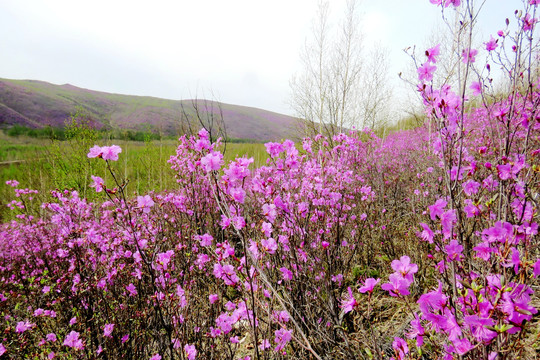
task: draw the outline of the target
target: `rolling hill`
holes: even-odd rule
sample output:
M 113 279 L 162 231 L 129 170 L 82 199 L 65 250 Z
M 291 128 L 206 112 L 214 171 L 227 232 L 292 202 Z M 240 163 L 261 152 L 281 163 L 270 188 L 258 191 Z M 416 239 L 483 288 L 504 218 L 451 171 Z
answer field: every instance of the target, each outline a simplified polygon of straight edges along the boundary
M 277 141 L 281 139 L 295 137 L 298 119 L 289 116 L 255 108 L 201 100 L 171 100 L 152 97 L 114 94 L 79 88 L 69 84 L 57 85 L 35 80 L 18 80 L 0 79 L 0 127 L 8 127 L 16 124 L 36 128 L 47 126 L 62 127 L 72 114 L 82 110 L 91 124 L 98 128 L 158 131 L 168 135 L 177 135 L 182 133 L 182 122 L 185 126 L 184 112 L 193 120 L 196 106 L 201 114 L 201 118 L 205 119 L 212 115 L 222 114 L 227 130 L 228 137 L 247 139 L 258 141 Z

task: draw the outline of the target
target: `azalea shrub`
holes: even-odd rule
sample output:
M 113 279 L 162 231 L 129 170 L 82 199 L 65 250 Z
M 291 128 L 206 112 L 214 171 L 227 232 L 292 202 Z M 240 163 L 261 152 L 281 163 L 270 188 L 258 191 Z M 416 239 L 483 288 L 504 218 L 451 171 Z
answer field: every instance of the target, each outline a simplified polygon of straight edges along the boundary
M 12 180 L 6 184 L 14 189 L 14 199 L 7 204 L 17 219 L 0 226 L 0 358 L 153 359 L 333 359 L 337 358 L 450 359 L 496 359 L 535 358 L 539 353 L 539 302 L 540 249 L 538 243 L 538 218 L 540 131 L 538 74 L 524 58 L 534 56 L 535 0 L 524 2 L 524 11 L 516 15 L 516 34 L 504 29 L 484 43 L 488 61 L 508 69 L 508 92 L 495 97 L 490 90 L 491 80 L 477 67 L 479 50 L 460 43 L 461 79 L 458 88 L 433 83 L 441 48 L 436 45 L 426 51 L 418 68 L 418 91 L 427 113 L 425 126 L 379 138 L 369 129 L 337 135 L 332 140 L 319 135 L 296 144 L 291 141 L 265 144 L 269 157 L 266 166 L 254 167 L 252 158 L 240 157 L 225 164 L 219 139 L 213 144 L 204 128 L 195 136 L 179 138 L 179 146 L 168 162 L 176 175 L 177 188 L 132 198 L 128 181 L 117 174 L 111 164 L 122 156 L 120 146 L 93 146 L 86 156 L 110 170 L 110 181 L 91 175 L 92 186 L 103 201 L 91 203 L 71 190 L 53 190 L 53 202 L 35 205 L 35 192 Z M 455 7 L 463 18 L 473 17 L 472 2 L 430 0 L 447 11 Z M 517 55 L 513 58 L 504 57 L 508 48 Z

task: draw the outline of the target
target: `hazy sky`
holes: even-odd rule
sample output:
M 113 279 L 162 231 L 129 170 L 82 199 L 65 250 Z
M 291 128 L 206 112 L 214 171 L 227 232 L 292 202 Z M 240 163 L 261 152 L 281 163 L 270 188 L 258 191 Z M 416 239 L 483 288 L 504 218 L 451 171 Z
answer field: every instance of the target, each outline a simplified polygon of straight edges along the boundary
M 290 96 L 289 80 L 294 73 L 301 70 L 299 52 L 310 33 L 311 24 L 317 9 L 317 0 L 156 0 L 152 1 L 96 0 L 89 1 L 69 0 L 0 0 L 0 78 L 44 80 L 56 84 L 67 83 L 94 90 L 135 95 L 146 95 L 174 99 L 209 97 L 212 90 L 216 99 L 223 102 L 256 107 L 293 115 L 287 103 Z M 390 51 L 392 83 L 399 89 L 398 72 L 405 70 L 410 58 L 401 50 L 409 46 L 424 44 L 440 17 L 440 10 L 426 0 L 364 0 L 361 4 L 362 25 L 368 42 L 378 41 Z M 504 26 L 504 21 L 520 4 L 520 0 L 487 0 L 480 24 L 486 36 Z M 331 0 L 331 21 L 335 23 L 343 11 L 345 0 Z

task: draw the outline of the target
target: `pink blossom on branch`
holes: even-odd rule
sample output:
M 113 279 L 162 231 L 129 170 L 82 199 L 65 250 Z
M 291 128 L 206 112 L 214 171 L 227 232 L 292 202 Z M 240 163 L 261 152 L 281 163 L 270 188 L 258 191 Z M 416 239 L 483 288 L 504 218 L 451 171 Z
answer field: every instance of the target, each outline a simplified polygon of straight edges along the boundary
M 92 184 L 89 186 L 95 188 L 96 192 L 100 192 L 105 188 L 104 185 L 104 180 L 100 177 L 91 175 L 92 181 L 93 179 L 93 184 Z
M 71 331 L 66 337 L 64 340 L 63 345 L 74 348 L 78 350 L 82 350 L 84 347 L 84 345 L 81 339 L 79 339 L 79 333 L 75 331 Z
M 223 156 L 220 152 L 213 151 L 212 152 L 208 154 L 200 160 L 200 162 L 203 168 L 207 173 L 212 171 L 216 171 L 220 169 L 223 164 Z
M 123 151 L 120 147 L 116 145 L 111 145 L 113 146 L 108 146 L 102 147 L 102 153 L 103 151 L 102 157 L 104 160 L 108 160 L 117 161 L 119 156 L 118 155 Z
M 342 307 L 345 314 L 352 311 L 358 303 L 357 302 L 354 296 L 350 287 L 348 287 L 348 298 L 347 296 L 346 300 L 342 301 L 341 307 Z
M 498 46 L 498 40 L 493 38 L 493 36 L 490 36 L 490 40 L 489 41 L 485 43 L 487 52 L 488 51 L 492 51 L 495 50 Z
M 482 91 L 482 85 L 479 83 L 481 82 L 473 81 L 471 84 L 470 89 L 471 89 L 474 96 L 477 96 L 481 95 Z
M 189 360 L 194 360 L 196 359 L 197 351 L 195 345 L 191 345 L 187 344 L 184 347 L 184 351 L 186 352 L 187 358 Z
M 279 351 L 283 350 L 287 344 L 292 338 L 292 331 L 284 328 L 275 331 L 275 338 L 274 340 L 277 345 L 274 351 L 278 352 Z
M 430 64 L 430 62 L 428 61 L 418 68 L 417 73 L 418 71 L 419 80 L 422 81 L 426 81 L 428 82 L 433 80 L 433 74 L 437 68 L 436 66 Z
M 470 63 L 474 63 L 476 59 L 475 60 L 475 56 L 478 54 L 478 50 L 474 49 L 464 49 L 462 52 L 462 62 L 466 64 Z
M 421 226 L 423 230 L 420 232 L 419 232 L 416 234 L 421 240 L 429 242 L 431 245 L 433 242 L 434 234 L 433 232 L 428 225 L 424 223 L 420 223 L 419 225 Z
M 88 158 L 92 158 L 101 157 L 101 156 L 103 152 L 101 147 L 97 145 L 96 145 L 91 148 L 90 149 L 88 154 L 87 155 Z
M 364 285 L 358 290 L 362 293 L 366 293 L 367 292 L 372 293 L 374 289 L 374 288 L 380 281 L 380 279 L 368 278 L 367 278 L 364 283 Z
M 100 146 L 94 145 L 96 146 L 92 147 L 87 155 L 88 158 L 93 158 L 100 157 L 106 160 L 118 161 L 118 156 L 122 151 L 121 147 L 120 147 L 116 145 L 99 147 Z
M 437 59 L 440 54 L 440 44 L 437 44 L 437 45 L 430 49 L 426 50 L 426 55 L 428 59 L 428 62 L 435 63 L 437 62 Z
M 103 336 L 106 337 L 112 338 L 112 334 L 115 324 L 111 324 L 106 324 L 104 327 L 104 332 Z
M 463 256 L 462 252 L 463 250 L 463 246 L 459 244 L 457 240 L 451 240 L 449 244 L 445 246 L 445 250 L 447 254 L 448 261 L 461 261 L 461 260 Z
M 143 196 L 138 196 L 137 199 L 138 206 L 137 207 L 141 209 L 144 213 L 148 213 L 150 212 L 150 208 L 155 204 L 151 197 L 149 195 L 145 195 Z
M 392 297 L 411 295 L 408 289 L 411 283 L 407 280 L 401 276 L 401 274 L 396 273 L 392 273 L 389 277 L 389 282 L 381 285 L 382 289 L 388 291 Z
M 405 279 L 409 282 L 413 282 L 413 276 L 418 270 L 418 266 L 415 264 L 410 262 L 410 258 L 407 256 L 403 256 L 398 260 L 392 260 L 391 266 L 394 271 L 399 274 Z

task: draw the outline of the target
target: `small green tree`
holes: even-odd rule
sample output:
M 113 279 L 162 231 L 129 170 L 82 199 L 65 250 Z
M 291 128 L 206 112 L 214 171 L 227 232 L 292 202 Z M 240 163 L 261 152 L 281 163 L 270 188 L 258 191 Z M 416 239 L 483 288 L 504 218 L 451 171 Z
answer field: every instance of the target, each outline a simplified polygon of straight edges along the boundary
M 99 137 L 99 131 L 94 128 L 90 125 L 90 119 L 83 109 L 78 109 L 76 113 L 71 115 L 65 125 L 65 133 L 66 141 L 53 141 L 50 152 L 51 177 L 55 186 L 60 189 L 70 189 L 77 190 L 84 198 L 93 192 L 87 192 L 88 178 L 92 175 L 97 175 L 96 162 L 91 162 L 86 156 L 90 147 L 94 145 Z

